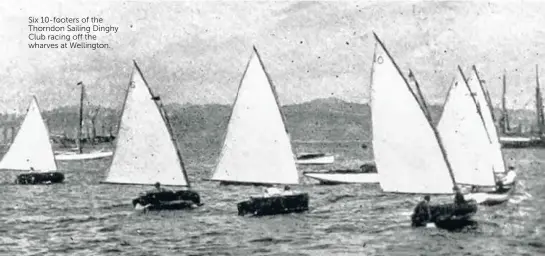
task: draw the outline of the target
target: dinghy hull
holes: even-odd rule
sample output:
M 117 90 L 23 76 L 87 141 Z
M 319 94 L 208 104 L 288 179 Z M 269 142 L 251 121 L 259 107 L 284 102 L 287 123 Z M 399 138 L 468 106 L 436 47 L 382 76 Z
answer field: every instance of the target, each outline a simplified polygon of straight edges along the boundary
M 245 182 L 227 181 L 220 181 L 219 185 L 222 186 L 255 186 L 272 187 L 273 185 L 274 184 L 260 183 L 251 183 Z
M 331 155 L 327 155 L 322 153 L 315 153 L 311 154 L 304 154 L 297 157 L 296 164 L 303 165 L 322 165 L 331 164 L 335 161 L 335 157 Z
M 447 227 L 454 228 L 458 225 L 455 223 L 462 223 L 469 220 L 477 212 L 478 206 L 476 200 L 468 200 L 467 203 L 461 205 L 457 205 L 453 203 L 434 205 L 430 205 L 431 219 L 427 219 L 428 217 L 426 212 L 422 212 L 415 208 L 415 209 L 411 218 L 413 228 L 414 227 L 424 227 L 428 223 L 434 223 L 438 227 Z
M 183 209 L 194 208 L 202 205 L 200 200 L 200 196 L 197 192 L 188 190 L 182 190 L 178 191 L 171 191 L 153 192 L 149 192 L 144 195 L 140 196 L 132 201 L 133 206 L 135 209 L 156 210 L 154 211 L 163 210 L 179 210 Z
M 545 147 L 545 142 L 542 138 L 520 137 L 499 137 L 500 143 L 503 148 L 520 148 L 539 147 Z
M 65 178 L 63 174 L 59 172 L 44 172 L 40 173 L 34 172 L 32 173 L 26 173 L 18 175 L 15 182 L 17 184 L 25 185 L 48 184 L 57 183 L 61 183 L 63 182 Z
M 318 180 L 321 184 L 325 185 L 348 184 L 354 184 L 379 183 L 379 178 L 378 173 L 349 173 L 327 172 L 304 172 L 303 175 L 310 178 Z
M 85 160 L 89 160 L 102 158 L 109 157 L 113 155 L 113 152 L 109 151 L 111 152 L 99 152 L 83 153 L 81 154 L 69 152 L 65 152 L 58 154 L 55 155 L 55 159 L 61 161 L 70 161 Z
M 512 194 L 514 190 L 514 185 L 509 187 L 502 190 L 497 189 L 499 190 L 488 192 L 483 192 L 471 193 L 467 195 L 463 196 L 468 200 L 475 200 L 478 204 L 488 206 L 492 206 L 504 203 L 508 201 Z
M 238 215 L 241 216 L 248 214 L 255 216 L 260 216 L 303 212 L 308 210 L 309 200 L 309 195 L 306 193 L 297 193 L 299 194 L 287 195 L 282 195 L 266 197 L 253 197 L 249 200 L 241 202 L 237 204 L 238 211 Z

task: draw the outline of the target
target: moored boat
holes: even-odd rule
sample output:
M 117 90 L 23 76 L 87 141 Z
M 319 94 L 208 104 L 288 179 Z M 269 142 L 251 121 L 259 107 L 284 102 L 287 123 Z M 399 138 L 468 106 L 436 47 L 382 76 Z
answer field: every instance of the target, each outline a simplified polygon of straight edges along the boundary
M 370 163 L 368 164 L 364 164 L 358 169 L 342 169 L 323 171 L 322 172 L 310 171 L 303 172 L 303 175 L 310 178 L 318 180 L 322 184 L 326 185 L 347 184 L 355 184 L 378 183 L 379 181 L 378 175 L 375 164 Z
M 299 177 L 293 152 L 284 117 L 279 106 L 278 99 L 273 85 L 265 69 L 262 61 L 254 46 L 252 55 L 240 83 L 235 101 L 233 106 L 219 160 L 211 180 L 218 181 L 222 184 L 241 185 L 262 185 L 266 186 L 299 184 Z M 237 204 L 239 215 L 269 215 L 308 211 L 309 197 L 307 193 L 290 191 L 285 193 L 281 193 L 251 196 L 250 199 Z
M 42 117 L 39 106 L 35 97 L 33 97 L 23 121 L 12 144 L 10 144 L 9 149 L 0 162 L 0 169 L 11 170 L 21 170 L 30 172 L 19 174 L 14 182 L 17 184 L 28 184 L 26 185 L 61 183 L 64 181 L 64 174 L 57 171 L 57 165 L 54 158 L 52 146 L 50 141 L 48 129 Z
M 336 157 L 332 155 L 328 155 L 324 153 L 301 153 L 297 158 L 296 163 L 302 165 L 323 165 L 330 164 L 334 163 Z
M 116 138 L 116 145 L 113 156 L 106 178 L 102 183 L 132 185 L 136 184 L 147 185 L 155 184 L 156 189 L 142 194 L 132 200 L 133 207 L 138 210 L 177 210 L 197 207 L 202 205 L 199 194 L 189 189 L 190 185 L 180 152 L 173 137 L 168 117 L 159 101 L 159 97 L 154 95 L 144 78 L 136 62 L 134 62 L 133 73 L 128 87 L 120 121 L 118 134 Z M 186 187 L 185 189 L 170 191 L 160 188 L 161 185 Z
M 78 84 L 81 88 L 80 93 L 80 97 L 79 116 L 77 134 L 77 138 L 74 140 L 76 144 L 76 151 L 61 152 L 55 153 L 55 159 L 61 161 L 85 160 L 89 160 L 98 159 L 111 156 L 114 153 L 110 151 L 106 151 L 100 150 L 102 151 L 83 152 L 83 141 L 82 136 L 83 120 L 84 112 L 83 110 L 85 94 L 85 87 L 83 83 L 79 82 Z
M 68 152 L 59 152 L 55 154 L 55 159 L 60 161 L 67 160 L 89 160 L 102 158 L 112 156 L 114 152 L 108 151 L 102 151 L 98 150 L 100 151 L 94 151 L 86 153 Z
M 503 80 L 502 105 L 502 113 L 499 122 L 502 134 L 504 135 L 498 138 L 503 148 L 518 148 L 541 147 L 545 147 L 545 137 L 542 136 L 545 132 L 545 120 L 543 101 L 539 80 L 538 64 L 536 66 L 536 70 L 535 107 L 536 118 L 535 122 L 537 123 L 538 129 L 537 134 L 527 135 L 523 134 L 519 131 L 517 132 L 511 130 L 510 122 L 508 112 L 506 105 L 506 76 L 504 71 Z

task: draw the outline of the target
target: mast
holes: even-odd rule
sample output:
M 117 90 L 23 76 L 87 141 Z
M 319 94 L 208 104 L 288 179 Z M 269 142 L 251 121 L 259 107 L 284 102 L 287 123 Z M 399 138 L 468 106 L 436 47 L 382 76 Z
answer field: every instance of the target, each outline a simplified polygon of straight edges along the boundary
M 540 137 L 544 132 L 544 120 L 543 105 L 542 96 L 541 94 L 539 80 L 538 66 L 536 63 L 536 96 L 535 94 L 536 100 L 536 105 L 537 123 L 539 134 Z
M 79 115 L 78 126 L 76 143 L 78 152 L 81 154 L 82 152 L 82 147 L 81 143 L 83 120 L 83 110 L 84 90 L 84 85 L 81 81 L 77 83 L 81 87 L 80 94 L 80 100 Z
M 500 120 L 500 126 L 502 130 L 503 135 L 504 134 L 508 133 L 510 129 L 508 113 L 506 105 L 506 71 L 504 70 L 503 78 L 503 82 L 502 101 L 502 117 Z
M 410 78 L 414 81 L 419 101 L 422 105 L 422 107 L 427 118 L 431 123 L 432 121 L 431 114 L 422 92 L 419 84 L 414 74 L 410 68 L 409 71 L 409 78 Z
M 491 113 L 492 119 L 495 123 L 496 120 L 496 117 L 495 117 L 493 105 L 491 99 L 489 92 L 486 87 L 483 86 L 483 87 L 485 98 L 487 102 L 488 108 L 489 108 Z

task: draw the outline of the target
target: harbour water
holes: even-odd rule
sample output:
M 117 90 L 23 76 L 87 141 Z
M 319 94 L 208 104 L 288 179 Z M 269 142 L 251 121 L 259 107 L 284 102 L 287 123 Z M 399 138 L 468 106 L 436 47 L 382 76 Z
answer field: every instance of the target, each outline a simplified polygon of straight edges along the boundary
M 383 194 L 378 185 L 355 185 L 321 186 L 301 175 L 303 184 L 293 188 L 310 193 L 310 211 L 306 213 L 255 218 L 237 216 L 236 203 L 262 190 L 258 187 L 219 186 L 216 182 L 204 181 L 212 174 L 217 154 L 207 154 L 207 148 L 203 146 L 182 151 L 193 189 L 199 192 L 205 205 L 195 210 L 148 213 L 138 213 L 131 208 L 130 201 L 139 193 L 152 187 L 98 184 L 104 178 L 109 160 L 78 162 L 60 162 L 60 167 L 66 175 L 66 183 L 47 186 L 25 186 L 11 185 L 16 173 L 2 172 L 0 215 L 0 255 L 536 255 L 545 254 L 544 224 L 545 192 L 543 173 L 545 166 L 545 149 L 504 150 L 505 160 L 518 169 L 518 182 L 515 195 L 507 204 L 493 207 L 480 207 L 474 218 L 479 223 L 476 227 L 458 232 L 450 232 L 433 228 L 411 229 L 409 219 L 413 207 L 418 200 L 419 196 Z M 361 142 L 323 143 L 299 143 L 294 144 L 297 151 L 326 151 L 337 155 L 337 167 L 358 167 L 358 162 L 350 159 L 372 159 L 369 152 L 362 156 Z M 312 167 L 300 167 L 301 172 Z

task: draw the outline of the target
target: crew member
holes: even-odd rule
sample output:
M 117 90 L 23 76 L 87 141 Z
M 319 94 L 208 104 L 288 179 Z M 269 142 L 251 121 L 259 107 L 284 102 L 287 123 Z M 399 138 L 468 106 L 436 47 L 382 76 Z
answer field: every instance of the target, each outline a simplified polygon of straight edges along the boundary
M 458 186 L 454 186 L 453 189 L 455 193 L 454 202 L 455 205 L 459 205 L 467 203 L 466 202 L 466 201 Z
M 155 188 L 154 192 L 165 192 L 169 190 L 162 188 L 161 189 L 161 184 L 158 182 L 156 182 L 154 186 Z
M 429 204 L 430 200 L 430 196 L 426 195 L 423 200 L 419 203 L 417 205 L 414 210 L 414 212 L 412 218 L 412 226 L 416 227 L 421 226 L 425 226 L 432 218 L 431 212 Z

